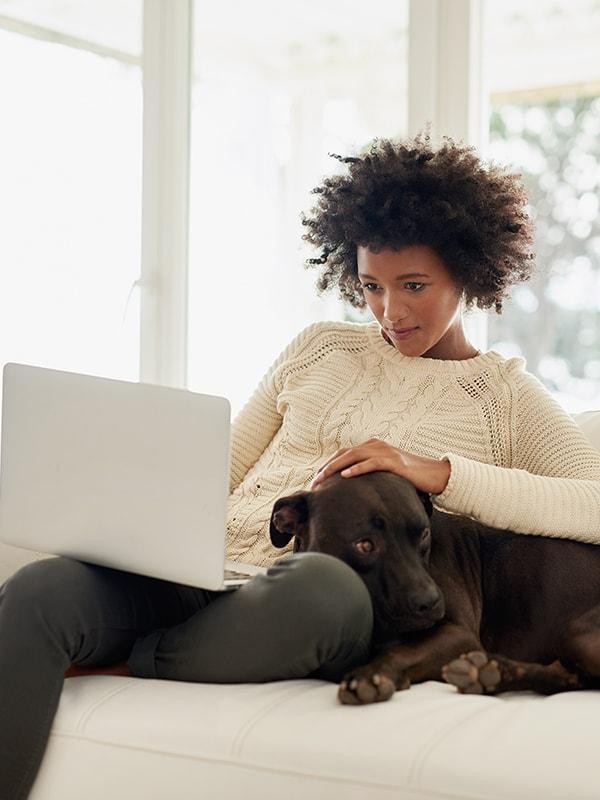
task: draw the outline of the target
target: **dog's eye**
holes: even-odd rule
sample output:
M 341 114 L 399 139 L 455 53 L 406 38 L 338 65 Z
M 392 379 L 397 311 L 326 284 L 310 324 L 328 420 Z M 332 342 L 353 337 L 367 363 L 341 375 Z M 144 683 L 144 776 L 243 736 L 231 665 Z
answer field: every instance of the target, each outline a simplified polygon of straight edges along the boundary
M 375 546 L 372 540 L 368 539 L 360 539 L 355 542 L 354 546 L 359 553 L 365 554 L 369 554 L 374 550 Z
M 380 530 L 385 528 L 385 522 L 384 518 L 378 515 L 374 515 L 371 519 L 371 523 L 373 527 Z
M 431 540 L 431 531 L 429 527 L 427 527 L 422 530 L 419 545 L 420 548 L 423 552 L 429 549 Z

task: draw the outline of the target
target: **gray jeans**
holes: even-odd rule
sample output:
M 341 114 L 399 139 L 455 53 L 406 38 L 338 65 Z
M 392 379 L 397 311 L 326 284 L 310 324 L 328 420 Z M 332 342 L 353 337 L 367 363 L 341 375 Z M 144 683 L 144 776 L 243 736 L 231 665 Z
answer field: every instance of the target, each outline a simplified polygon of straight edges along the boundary
M 212 592 L 62 558 L 50 559 L 28 565 L 19 571 L 0 590 L 0 799 L 7 800 L 26 798 L 37 774 L 61 694 L 65 671 L 72 663 L 89 667 L 126 661 L 135 676 L 199 682 L 258 682 L 307 677 L 338 681 L 345 671 L 368 659 L 372 626 L 371 600 L 363 581 L 345 563 L 326 555 L 310 553 L 288 556 L 235 592 Z

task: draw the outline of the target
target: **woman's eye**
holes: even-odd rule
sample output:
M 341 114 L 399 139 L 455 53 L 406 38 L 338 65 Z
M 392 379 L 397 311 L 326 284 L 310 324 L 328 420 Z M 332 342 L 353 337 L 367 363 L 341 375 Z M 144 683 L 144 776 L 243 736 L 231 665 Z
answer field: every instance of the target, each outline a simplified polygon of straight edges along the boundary
M 409 291 L 414 292 L 418 292 L 422 290 L 425 286 L 425 284 L 423 283 L 413 282 L 409 282 L 405 284 L 405 286 Z
M 368 283 L 366 284 L 362 284 L 363 291 L 364 290 L 366 290 L 370 292 L 373 292 L 377 290 L 377 285 L 372 283 Z
M 367 554 L 371 553 L 374 549 L 374 544 L 372 540 L 368 539 L 361 539 L 354 543 L 355 548 L 362 554 Z

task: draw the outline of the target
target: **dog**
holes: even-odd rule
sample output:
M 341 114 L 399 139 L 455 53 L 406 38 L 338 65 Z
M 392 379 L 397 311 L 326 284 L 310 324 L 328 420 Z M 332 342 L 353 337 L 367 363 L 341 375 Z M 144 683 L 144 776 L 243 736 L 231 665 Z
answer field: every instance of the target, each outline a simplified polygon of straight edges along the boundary
M 371 595 L 374 613 L 373 660 L 343 677 L 337 696 L 343 704 L 362 704 L 388 700 L 397 691 L 419 682 L 444 679 L 463 693 L 496 694 L 507 691 L 530 690 L 543 694 L 600 687 L 600 546 L 567 540 L 521 534 L 490 528 L 465 517 L 433 510 L 430 497 L 417 491 L 408 481 L 390 472 L 374 472 L 350 478 L 333 475 L 313 489 L 276 500 L 270 520 L 270 536 L 274 547 L 285 547 L 294 536 L 293 552 L 316 551 L 336 556 L 351 566 L 364 581 Z

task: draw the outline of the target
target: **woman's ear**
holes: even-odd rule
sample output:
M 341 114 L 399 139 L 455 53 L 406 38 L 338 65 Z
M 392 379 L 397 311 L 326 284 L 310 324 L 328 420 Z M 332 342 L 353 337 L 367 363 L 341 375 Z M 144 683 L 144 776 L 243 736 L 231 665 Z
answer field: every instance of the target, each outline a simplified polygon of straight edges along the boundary
M 297 536 L 303 532 L 308 518 L 308 498 L 309 492 L 304 491 L 277 500 L 273 507 L 270 523 L 270 536 L 272 544 L 278 548 L 285 547 L 290 541 L 293 536 Z

